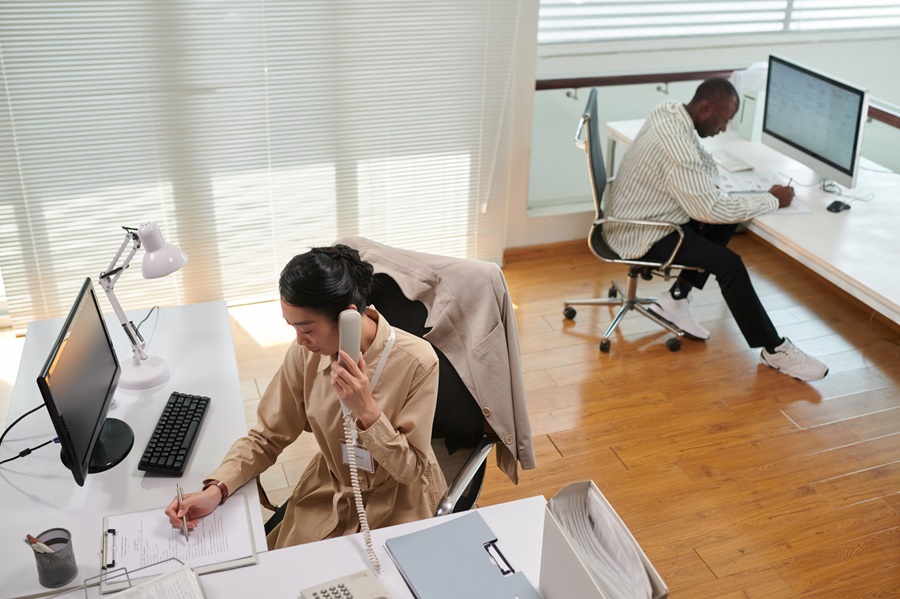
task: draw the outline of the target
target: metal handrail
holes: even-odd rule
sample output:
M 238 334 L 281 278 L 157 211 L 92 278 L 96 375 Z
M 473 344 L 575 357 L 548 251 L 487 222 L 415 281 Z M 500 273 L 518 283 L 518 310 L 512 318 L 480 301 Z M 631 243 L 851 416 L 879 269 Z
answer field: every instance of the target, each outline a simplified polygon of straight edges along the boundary
M 695 81 L 708 79 L 714 77 L 727 77 L 740 68 L 728 68 L 713 70 L 638 74 L 549 79 L 540 79 L 535 81 L 535 91 L 543 91 L 557 89 L 571 89 L 652 83 L 665 84 L 678 81 Z M 868 108 L 868 117 L 872 119 L 886 124 L 892 127 L 900 129 L 900 113 L 891 110 L 884 107 L 877 107 L 870 104 Z

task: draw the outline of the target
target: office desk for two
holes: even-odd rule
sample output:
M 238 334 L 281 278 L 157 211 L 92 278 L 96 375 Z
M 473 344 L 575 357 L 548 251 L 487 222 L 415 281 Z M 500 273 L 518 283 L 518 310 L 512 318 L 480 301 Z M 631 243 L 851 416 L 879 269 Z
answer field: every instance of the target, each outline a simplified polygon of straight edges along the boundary
M 134 446 L 124 461 L 106 472 L 89 474 L 84 487 L 78 487 L 60 459 L 59 448 L 54 444 L 0 467 L 0 598 L 57 594 L 40 586 L 32 552 L 23 537 L 59 526 L 71 531 L 79 576 L 68 586 L 74 587 L 100 574 L 103 518 L 109 515 L 159 508 L 160 522 L 165 519 L 161 509 L 173 499 L 177 481 L 189 492 L 199 489 L 204 476 L 216 467 L 234 440 L 247 432 L 228 315 L 223 301 L 162 309 L 141 328 L 151 353 L 167 360 L 172 378 L 160 387 L 144 391 L 118 390 L 110 416 L 126 421 L 135 432 Z M 259 553 L 256 565 L 202 575 L 201 581 L 208 597 L 297 597 L 301 589 L 365 568 L 367 560 L 360 535 L 267 552 L 256 486 L 250 483 L 235 493 L 247 496 L 255 545 Z M 147 476 L 136 467 L 168 395 L 175 390 L 212 398 L 183 477 Z M 485 520 L 503 540 L 501 544 L 513 565 L 538 582 L 545 499 L 537 497 L 483 510 Z M 62 325 L 62 320 L 30 323 L 7 420 L 7 424 L 42 402 L 35 379 Z M 55 437 L 49 415 L 43 408 L 25 418 L 11 430 L 0 449 L 0 460 Z M 395 598 L 412 597 L 383 548 L 383 539 L 435 524 L 436 518 L 372 532 L 384 572 L 382 580 Z M 130 348 L 115 318 L 109 315 L 108 326 L 120 357 L 130 355 Z M 99 596 L 96 586 L 89 595 Z
M 796 194 L 795 201 L 809 209 L 809 213 L 774 213 L 755 218 L 748 223 L 748 228 L 760 237 L 865 304 L 894 322 L 900 324 L 900 279 L 897 275 L 897 262 L 900 257 L 900 244 L 897 240 L 900 229 L 900 175 L 864 159 L 859 174 L 857 187 L 846 192 L 847 196 L 838 196 L 821 190 L 813 170 L 756 141 L 746 140 L 730 131 L 702 141 L 710 151 L 721 149 L 746 160 L 760 173 L 773 175 L 785 185 L 791 180 Z M 607 170 L 612 176 L 617 146 L 628 146 L 644 122 L 640 119 L 606 123 L 609 136 L 607 155 Z M 836 199 L 852 202 L 852 209 L 837 213 L 827 211 L 826 206 Z M 870 193 L 875 196 L 870 201 L 854 200 L 848 196 L 865 196 Z

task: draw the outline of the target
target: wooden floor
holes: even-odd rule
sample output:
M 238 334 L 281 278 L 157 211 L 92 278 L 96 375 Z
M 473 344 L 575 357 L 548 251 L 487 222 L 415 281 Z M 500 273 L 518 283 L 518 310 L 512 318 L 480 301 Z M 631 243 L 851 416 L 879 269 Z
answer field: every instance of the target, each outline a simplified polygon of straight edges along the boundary
M 685 340 L 681 352 L 670 353 L 663 344 L 668 335 L 635 313 L 626 317 L 608 355 L 597 352 L 598 338 L 612 317 L 609 308 L 582 308 L 573 324 L 562 319 L 562 298 L 604 296 L 611 278 L 622 279 L 624 268 L 597 262 L 582 245 L 528 253 L 504 267 L 516 309 L 538 468 L 522 472 L 519 486 L 512 485 L 492 463 L 480 501 L 481 506 L 536 495 L 551 496 L 569 482 L 592 478 L 615 507 L 669 586 L 672 599 L 900 597 L 900 349 L 896 344 L 897 332 L 870 318 L 870 313 L 813 274 L 749 234 L 735 238 L 731 246 L 743 255 L 758 291 L 780 333 L 831 366 L 825 380 L 807 385 L 758 364 L 758 351 L 747 348 L 713 281 L 694 300 L 694 312 L 713 335 L 707 343 Z M 238 312 L 233 327 L 250 423 L 256 399 L 283 355 L 283 343 L 261 347 L 239 322 L 254 320 Z M 289 493 L 315 446 L 302 438 L 266 477 L 265 485 L 279 501 Z M 640 281 L 642 290 L 658 295 L 669 283 Z
M 523 472 L 516 487 L 492 463 L 480 501 L 481 506 L 536 495 L 552 496 L 568 482 L 592 479 L 615 507 L 665 580 L 674 599 L 900 597 L 900 349 L 896 343 L 899 332 L 871 319 L 869 311 L 750 234 L 736 237 L 730 245 L 744 256 L 757 290 L 779 330 L 806 351 L 823 359 L 832 369 L 825 380 L 807 385 L 758 364 L 758 351 L 747 348 L 713 281 L 694 298 L 694 313 L 713 334 L 709 342 L 684 341 L 682 351 L 670 354 L 663 343 L 668 336 L 636 313 L 628 316 L 613 340 L 610 354 L 599 354 L 596 343 L 612 316 L 608 308 L 582 308 L 574 323 L 562 319 L 562 299 L 605 295 L 611 278 L 623 279 L 624 268 L 600 263 L 580 245 L 522 254 L 504 269 L 516 309 L 538 468 Z M 254 423 L 257 398 L 279 364 L 293 332 L 282 322 L 278 306 L 274 303 L 230 308 L 248 425 Z M 289 493 L 316 447 L 310 436 L 303 436 L 262 479 L 277 502 Z M 668 283 L 640 281 L 643 292 L 658 295 Z

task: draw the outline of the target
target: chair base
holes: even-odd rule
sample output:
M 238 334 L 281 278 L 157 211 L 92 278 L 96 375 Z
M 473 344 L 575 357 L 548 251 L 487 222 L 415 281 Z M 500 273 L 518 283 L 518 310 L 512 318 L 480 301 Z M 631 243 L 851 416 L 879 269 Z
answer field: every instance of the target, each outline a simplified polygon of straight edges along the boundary
M 684 332 L 648 309 L 647 305 L 655 303 L 657 298 L 647 297 L 638 297 L 636 293 L 637 289 L 637 273 L 630 273 L 625 290 L 616 281 L 612 281 L 612 286 L 609 291 L 609 297 L 566 300 L 564 302 L 564 316 L 570 320 L 574 319 L 576 312 L 571 306 L 581 305 L 594 306 L 621 306 L 606 330 L 600 344 L 600 350 L 605 353 L 609 351 L 611 336 L 622 320 L 629 311 L 635 311 L 677 336 L 668 340 L 666 344 L 670 351 L 677 351 L 680 347 L 680 337 L 684 336 Z

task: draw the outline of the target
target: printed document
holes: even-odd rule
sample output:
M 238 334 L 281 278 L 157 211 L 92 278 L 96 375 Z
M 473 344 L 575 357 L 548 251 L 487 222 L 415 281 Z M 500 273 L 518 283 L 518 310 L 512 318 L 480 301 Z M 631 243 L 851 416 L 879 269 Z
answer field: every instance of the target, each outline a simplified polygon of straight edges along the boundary
M 109 567 L 111 579 L 115 574 L 112 569 L 126 568 L 129 573 L 141 568 L 140 577 L 158 575 L 166 570 L 165 566 L 153 566 L 173 557 L 188 565 L 200 574 L 255 563 L 256 553 L 253 541 L 246 498 L 242 494 L 219 506 L 213 513 L 202 518 L 198 526 L 190 532 L 188 540 L 184 538 L 181 528 L 173 528 L 164 514 L 164 507 L 107 517 L 104 522 L 106 556 L 104 565 Z M 118 586 L 122 576 L 108 582 Z

